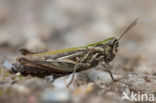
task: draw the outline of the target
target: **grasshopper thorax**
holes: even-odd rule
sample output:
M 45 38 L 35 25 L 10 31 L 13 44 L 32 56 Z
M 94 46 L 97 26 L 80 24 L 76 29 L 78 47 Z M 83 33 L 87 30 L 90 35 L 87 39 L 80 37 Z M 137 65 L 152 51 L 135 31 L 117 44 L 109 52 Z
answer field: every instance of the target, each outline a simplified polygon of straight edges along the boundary
M 102 61 L 107 62 L 105 63 L 110 63 L 108 62 L 112 61 L 116 54 L 118 49 L 118 45 L 119 45 L 118 39 L 117 39 L 115 37 L 107 39 L 102 42 L 97 43 L 94 47 L 99 48 L 100 48 L 101 52 L 100 54 L 103 55 Z

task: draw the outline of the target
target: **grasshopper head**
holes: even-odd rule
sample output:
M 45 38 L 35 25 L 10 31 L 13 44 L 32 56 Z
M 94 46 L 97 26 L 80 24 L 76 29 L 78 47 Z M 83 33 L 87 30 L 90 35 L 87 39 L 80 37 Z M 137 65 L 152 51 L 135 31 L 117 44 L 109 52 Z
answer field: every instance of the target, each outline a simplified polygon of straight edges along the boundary
M 137 22 L 138 18 L 134 20 L 126 29 L 120 36 L 118 39 L 114 38 L 111 38 L 106 40 L 106 44 L 104 45 L 104 49 L 105 61 L 108 62 L 112 61 L 115 56 L 117 52 L 118 44 L 119 46 L 119 41 L 126 33 L 128 31 L 134 26 L 138 23 Z
M 105 61 L 108 62 L 112 61 L 116 54 L 118 49 L 118 45 L 119 45 L 118 39 L 114 38 L 112 38 L 104 45 L 104 49 Z

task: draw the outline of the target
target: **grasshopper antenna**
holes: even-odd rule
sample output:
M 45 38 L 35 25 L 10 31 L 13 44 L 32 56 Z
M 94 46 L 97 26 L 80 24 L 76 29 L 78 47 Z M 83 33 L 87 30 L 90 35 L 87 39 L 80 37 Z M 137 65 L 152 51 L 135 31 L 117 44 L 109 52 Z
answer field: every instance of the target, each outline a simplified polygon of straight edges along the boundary
M 136 25 L 139 18 L 138 18 L 134 20 L 127 28 L 121 35 L 118 39 L 118 41 L 125 35 L 127 31 L 129 31 L 132 27 Z

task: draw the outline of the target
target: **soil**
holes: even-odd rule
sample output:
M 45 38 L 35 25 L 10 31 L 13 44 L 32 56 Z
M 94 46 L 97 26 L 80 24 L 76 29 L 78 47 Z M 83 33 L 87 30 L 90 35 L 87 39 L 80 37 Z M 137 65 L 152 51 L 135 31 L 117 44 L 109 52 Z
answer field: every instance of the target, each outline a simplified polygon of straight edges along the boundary
M 27 0 L 23 1 L 19 0 L 14 0 L 14 2 L 10 0 L 0 0 L 0 103 L 74 103 L 101 103 L 105 102 L 112 103 L 129 103 L 138 101 L 139 102 L 156 102 L 156 55 L 155 57 L 156 49 L 156 34 L 156 24 L 155 20 L 156 16 L 156 1 L 152 0 L 139 0 L 135 1 L 129 0 L 120 0 L 116 1 L 110 0 L 101 0 L 97 1 L 91 0 L 70 0 L 66 1 L 62 0 L 51 0 L 53 1 L 45 0 Z M 103 71 L 100 65 L 89 70 L 77 73 L 73 83 L 67 89 L 66 85 L 72 76 L 70 75 L 58 78 L 54 82 L 51 75 L 45 78 L 35 77 L 30 75 L 26 76 L 23 76 L 19 73 L 14 73 L 10 72 L 11 65 L 16 62 L 16 59 L 19 55 L 19 48 L 26 48 L 37 52 L 48 51 L 86 45 L 92 43 L 98 42 L 111 37 L 119 37 L 120 35 L 131 22 L 137 18 L 139 18 L 137 25 L 133 28 L 121 39 L 117 54 L 114 60 L 110 64 L 112 72 L 117 81 L 112 81 L 109 74 L 107 72 Z M 121 99 L 125 94 L 131 99 Z M 135 98 L 131 98 L 132 94 L 136 94 Z M 147 97 L 142 98 L 145 93 Z

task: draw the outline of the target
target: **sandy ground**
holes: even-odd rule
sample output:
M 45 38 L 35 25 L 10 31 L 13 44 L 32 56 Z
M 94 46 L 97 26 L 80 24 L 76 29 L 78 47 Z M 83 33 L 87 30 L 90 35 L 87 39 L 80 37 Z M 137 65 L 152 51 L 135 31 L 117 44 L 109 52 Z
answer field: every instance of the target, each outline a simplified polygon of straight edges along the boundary
M 132 93 L 137 94 L 136 99 L 140 102 L 149 102 L 150 96 L 153 95 L 156 99 L 156 55 L 155 57 L 156 49 L 156 34 L 156 19 L 156 0 L 116 0 L 117 1 L 109 0 L 66 0 L 26 0 L 0 0 L 0 103 L 53 103 L 55 102 L 60 103 L 94 103 L 96 102 L 101 103 L 105 102 L 112 103 L 127 103 L 136 102 L 132 98 L 131 100 L 121 99 L 125 93 L 131 98 Z M 68 82 L 71 76 L 67 76 L 56 79 L 52 84 L 51 77 L 43 78 L 28 76 L 24 77 L 19 73 L 9 73 L 8 70 L 11 66 L 11 63 L 16 62 L 16 57 L 19 57 L 19 48 L 25 48 L 36 51 L 47 51 L 60 49 L 86 45 L 90 43 L 98 42 L 110 37 L 119 37 L 122 32 L 134 19 L 139 18 L 138 24 L 121 39 L 118 53 L 114 60 L 111 63 L 111 70 L 113 74 L 119 80 L 116 82 L 112 82 L 108 73 L 101 70 L 101 66 L 82 72 L 76 74 L 76 78 L 70 88 L 65 88 L 66 83 Z M 148 94 L 148 100 L 145 98 L 142 100 L 137 98 L 143 94 Z

